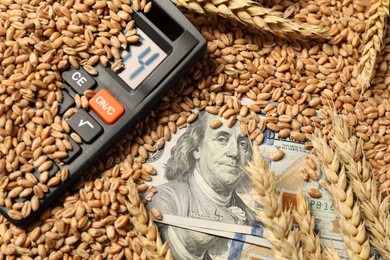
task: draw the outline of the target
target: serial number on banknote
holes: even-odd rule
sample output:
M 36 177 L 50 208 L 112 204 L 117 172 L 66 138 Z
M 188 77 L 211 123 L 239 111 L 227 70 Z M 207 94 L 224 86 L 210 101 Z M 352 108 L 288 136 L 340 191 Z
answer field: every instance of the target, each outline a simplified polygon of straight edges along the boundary
M 330 203 L 319 200 L 311 199 L 309 199 L 309 204 L 311 208 L 311 209 L 318 210 L 322 210 L 329 211 L 333 212 L 334 210 L 333 203 Z

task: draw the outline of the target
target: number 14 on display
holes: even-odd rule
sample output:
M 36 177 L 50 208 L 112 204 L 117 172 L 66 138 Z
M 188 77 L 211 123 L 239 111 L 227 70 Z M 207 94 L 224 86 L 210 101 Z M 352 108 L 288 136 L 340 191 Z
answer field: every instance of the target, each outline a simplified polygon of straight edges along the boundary
M 125 69 L 118 75 L 133 89 L 137 88 L 140 83 L 160 64 L 167 55 L 167 54 L 160 49 L 158 45 L 151 40 L 145 33 L 138 29 L 141 44 L 137 45 L 131 45 L 129 51 L 124 53 L 122 57 L 123 59 L 123 64 L 125 64 Z

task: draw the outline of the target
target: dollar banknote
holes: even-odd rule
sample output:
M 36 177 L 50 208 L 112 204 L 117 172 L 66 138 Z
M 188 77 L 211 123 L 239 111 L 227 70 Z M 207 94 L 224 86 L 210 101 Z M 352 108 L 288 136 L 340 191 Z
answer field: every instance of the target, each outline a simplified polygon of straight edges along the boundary
M 213 225 L 215 223 L 209 223 L 208 220 L 196 219 L 192 219 L 191 223 L 185 222 L 189 220 L 186 217 L 170 215 L 164 215 L 164 221 L 157 220 L 157 222 L 171 225 L 185 228 L 219 236 L 244 242 L 256 245 L 267 247 L 271 247 L 271 244 L 261 235 L 256 235 L 247 231 L 243 230 L 239 233 L 232 230 L 228 227 L 224 228 L 223 223 L 219 223 L 217 226 Z M 202 226 L 206 226 L 209 228 L 202 228 Z M 208 227 L 212 226 L 212 228 Z M 244 229 L 247 227 L 243 227 Z M 188 224 L 181 224 L 186 223 Z
M 243 170 L 251 155 L 251 144 L 247 137 L 243 136 L 237 124 L 228 128 L 222 118 L 222 126 L 215 129 L 209 127 L 218 117 L 205 113 L 199 113 L 199 118 L 185 129 L 181 129 L 167 142 L 162 150 L 149 154 L 148 163 L 154 166 L 158 173 L 149 184 L 155 187 L 157 191 L 147 204 L 147 208 L 156 207 L 163 213 L 162 223 L 166 224 L 162 231 L 162 238 L 184 242 L 177 247 L 182 249 L 191 244 L 200 246 L 198 251 L 211 252 L 216 239 L 222 237 L 247 244 L 259 246 L 269 246 L 264 237 L 264 230 L 260 222 L 256 220 L 255 213 L 259 206 L 253 199 L 250 180 Z M 300 186 L 307 196 L 311 212 L 315 216 L 316 222 L 315 228 L 319 233 L 325 245 L 331 245 L 340 250 L 344 249 L 337 220 L 329 194 L 320 186 L 316 180 L 309 179 L 305 181 L 300 174 L 300 169 L 306 167 L 311 168 L 317 179 L 322 177 L 319 165 L 314 156 L 305 149 L 304 144 L 290 139 L 282 139 L 267 129 L 264 134 L 264 141 L 259 147 L 263 156 L 268 159 L 271 168 L 275 173 L 276 177 L 277 189 L 283 193 L 283 202 L 287 205 L 296 204 L 295 199 L 297 190 Z M 211 237 L 203 238 L 184 239 L 170 230 L 166 226 L 181 228 L 217 237 L 213 240 Z M 281 160 L 275 161 L 269 160 L 277 148 L 285 153 Z M 189 259 L 196 259 L 190 252 L 186 252 Z M 315 191 L 315 197 L 308 196 Z M 315 164 L 308 165 L 309 160 Z M 200 259 L 217 259 L 205 257 Z
M 164 223 L 168 223 L 170 225 L 184 228 L 190 230 L 192 230 L 217 236 L 218 237 L 223 237 L 235 241 L 235 246 L 240 245 L 245 248 L 256 248 L 257 245 L 259 249 L 263 249 L 256 253 L 257 256 L 255 258 L 251 258 L 251 260 L 260 259 L 267 259 L 271 253 L 271 251 L 264 251 L 264 248 L 271 248 L 272 246 L 265 238 L 261 236 L 251 235 L 240 233 L 220 230 L 207 228 L 202 228 L 197 226 L 189 225 L 179 225 L 182 221 L 176 218 L 172 218 L 168 217 L 168 220 L 164 220 Z M 343 246 L 340 241 L 326 240 L 322 239 L 323 246 L 334 248 L 338 253 L 341 259 L 348 259 L 348 256 Z M 241 251 L 237 251 L 237 255 L 240 255 Z M 382 258 L 378 257 L 374 259 L 384 259 Z M 251 247 L 250 245 L 256 246 L 255 247 Z M 230 259 L 228 258 L 221 258 L 224 259 Z M 263 251 L 264 253 L 259 253 Z M 241 244 L 237 242 L 241 242 Z
M 269 247 L 255 244 L 243 241 L 243 240 L 225 237 L 226 234 L 222 234 L 224 231 L 219 231 L 212 235 L 218 242 L 213 245 L 214 248 L 207 251 L 207 256 L 201 254 L 201 257 L 197 258 L 193 256 L 184 257 L 181 255 L 177 256 L 177 249 L 173 248 L 175 259 L 181 259 L 185 260 L 190 259 L 204 259 L 225 260 L 269 260 L 273 259 L 273 255 L 272 251 Z M 209 234 L 207 230 L 201 228 L 193 227 L 182 227 L 175 223 L 172 225 L 159 223 L 159 229 L 170 226 L 184 231 L 184 232 L 188 234 L 191 232 L 196 232 L 200 234 Z M 176 244 L 174 240 L 170 240 L 171 244 L 170 245 L 171 249 Z

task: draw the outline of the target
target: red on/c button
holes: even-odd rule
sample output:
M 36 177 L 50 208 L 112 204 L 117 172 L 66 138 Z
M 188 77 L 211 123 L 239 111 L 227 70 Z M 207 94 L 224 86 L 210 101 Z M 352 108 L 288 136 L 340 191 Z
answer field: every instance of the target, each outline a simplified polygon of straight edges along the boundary
M 104 122 L 108 124 L 112 124 L 118 119 L 119 119 L 124 112 L 124 108 L 106 89 L 102 89 L 96 93 L 89 101 L 89 105 L 92 109 Z

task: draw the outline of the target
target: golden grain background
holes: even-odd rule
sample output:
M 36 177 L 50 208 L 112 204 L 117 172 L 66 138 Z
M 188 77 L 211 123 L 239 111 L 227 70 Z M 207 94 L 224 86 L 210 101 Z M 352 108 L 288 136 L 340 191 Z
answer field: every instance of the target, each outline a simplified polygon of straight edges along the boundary
M 161 148 L 179 128 L 183 128 L 198 118 L 194 108 L 225 117 L 230 125 L 238 123 L 242 131 L 256 143 L 261 144 L 266 128 L 283 137 L 306 143 L 321 162 L 325 178 L 318 181 L 332 194 L 348 256 L 352 259 L 369 259 L 374 248 L 386 259 L 390 259 L 390 219 L 389 215 L 390 159 L 390 89 L 390 34 L 386 31 L 389 1 L 335 0 L 301 1 L 279 0 L 250 1 L 238 0 L 173 0 L 208 41 L 206 53 L 159 103 L 97 162 L 70 191 L 43 213 L 39 219 L 26 229 L 16 227 L 0 215 L 0 259 L 172 259 L 168 243 L 162 243 L 157 229 L 138 194 L 142 192 L 152 195 L 156 190 L 146 182 L 156 174 L 155 169 L 146 163 L 148 153 Z M 61 71 L 70 66 L 82 66 L 92 75 L 96 73 L 94 65 L 100 62 L 108 66 L 111 59 L 114 72 L 122 67 L 120 51 L 138 40 L 135 22 L 131 18 L 132 8 L 147 11 L 154 7 L 145 1 L 113 0 L 64 0 L 54 1 L 0 0 L 0 205 L 8 208 L 11 218 L 21 219 L 39 208 L 38 200 L 52 187 L 68 178 L 66 167 L 50 178 L 48 171 L 52 166 L 51 160 L 61 162 L 71 148 L 69 138 L 82 143 L 77 134 L 67 135 L 70 130 L 67 120 L 77 109 L 69 109 L 62 117 L 57 114 L 62 98 Z M 255 151 L 254 161 L 247 170 L 254 181 L 254 189 L 259 192 L 256 199 L 262 206 L 272 205 L 269 212 L 258 211 L 257 215 L 267 228 L 278 226 L 269 238 L 277 259 L 338 259 L 337 251 L 323 247 L 314 231 L 314 221 L 303 193 L 297 193 L 297 208 L 291 211 L 282 208 L 280 196 L 271 185 L 275 177 Z M 94 95 L 92 90 L 75 97 L 76 107 L 88 109 L 88 99 Z M 14 198 L 30 198 L 24 203 L 14 203 Z M 37 167 L 41 173 L 39 180 L 31 172 Z M 300 229 L 290 230 L 294 218 Z M 251 104 L 241 104 L 241 98 L 251 99 Z M 266 114 L 264 120 L 257 116 L 259 112 Z M 264 200 L 264 189 L 271 200 Z M 301 176 L 306 179 L 310 176 L 303 171 Z M 159 218 L 158 212 L 153 212 L 154 217 Z M 218 127 L 217 121 L 211 127 Z

